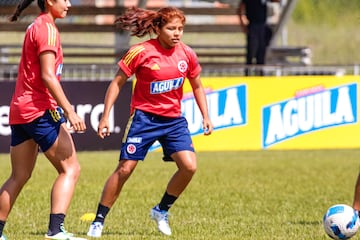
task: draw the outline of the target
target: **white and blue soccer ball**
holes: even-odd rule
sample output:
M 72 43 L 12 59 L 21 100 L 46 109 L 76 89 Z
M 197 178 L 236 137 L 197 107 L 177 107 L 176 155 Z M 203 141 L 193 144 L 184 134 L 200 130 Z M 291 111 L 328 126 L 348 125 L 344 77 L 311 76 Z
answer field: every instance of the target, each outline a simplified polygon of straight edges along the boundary
M 359 228 L 360 224 L 359 216 L 357 211 L 352 208 L 352 207 L 345 204 L 337 204 L 330 207 L 326 212 L 323 218 L 323 224 L 326 234 L 331 238 L 339 240 L 348 239 L 354 236 L 357 232 Z

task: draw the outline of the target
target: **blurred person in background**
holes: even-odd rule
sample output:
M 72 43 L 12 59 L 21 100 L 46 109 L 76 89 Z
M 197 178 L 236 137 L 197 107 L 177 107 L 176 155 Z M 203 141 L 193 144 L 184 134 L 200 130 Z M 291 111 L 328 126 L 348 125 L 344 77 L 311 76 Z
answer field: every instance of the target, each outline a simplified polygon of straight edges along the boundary
M 107 89 L 104 102 L 104 111 L 98 127 L 98 134 L 101 139 L 110 134 L 109 115 L 111 109 L 127 79 L 135 74 L 136 81 L 131 104 L 131 113 L 122 142 L 118 165 L 105 183 L 97 210 L 95 219 L 91 224 L 87 235 L 93 237 L 101 237 L 106 216 L 117 199 L 125 183 L 133 172 L 139 161 L 143 161 L 150 147 L 157 139 L 163 148 L 165 161 L 174 161 L 178 168 L 168 183 L 165 191 L 159 203 L 150 210 L 150 216 L 157 224 L 158 230 L 165 235 L 172 235 L 168 220 L 168 212 L 190 182 L 197 168 L 197 162 L 195 152 L 189 130 L 187 121 L 181 114 L 181 102 L 183 94 L 183 85 L 187 77 L 190 83 L 195 99 L 203 118 L 204 135 L 210 135 L 213 130 L 213 126 L 208 115 L 206 96 L 200 78 L 201 69 L 195 52 L 181 41 L 184 29 L 185 17 L 182 11 L 173 7 L 165 7 L 155 11 L 134 7 L 129 9 L 114 22 L 122 30 L 130 30 L 133 36 L 141 37 L 153 34 L 157 37 L 132 46 L 118 63 L 119 70 Z
M 254 64 L 254 59 L 256 60 L 255 64 L 260 66 L 256 69 L 256 75 L 264 75 L 261 65 L 265 65 L 266 49 L 270 42 L 272 36 L 272 32 L 271 28 L 267 24 L 267 1 L 275 2 L 279 2 L 281 0 L 240 0 L 237 10 L 237 13 L 239 17 L 240 23 L 241 28 L 246 35 L 246 65 L 250 65 Z M 245 67 L 245 75 L 248 76 L 250 75 L 249 67 Z
M 80 172 L 80 166 L 78 162 L 73 140 L 66 126 L 65 116 L 69 121 L 73 131 L 85 131 L 86 127 L 84 122 L 74 111 L 72 106 L 65 95 L 60 83 L 63 61 L 63 56 L 58 29 L 55 24 L 56 18 L 65 18 L 71 5 L 70 0 L 37 0 L 41 12 L 30 26 L 26 30 L 15 90 L 10 105 L 9 121 L 11 128 L 11 143 L 10 152 L 12 172 L 0 189 L 0 240 L 6 240 L 3 231 L 6 221 L 15 202 L 21 191 L 30 178 L 32 174 L 40 148 L 58 173 L 51 191 L 51 204 L 48 229 L 45 239 L 54 239 L 58 240 L 67 239 L 80 239 L 67 232 L 64 227 L 64 219 L 72 198 Z M 10 21 L 16 21 L 23 10 L 31 4 L 34 0 L 23 0 L 18 5 L 16 10 L 10 18 Z

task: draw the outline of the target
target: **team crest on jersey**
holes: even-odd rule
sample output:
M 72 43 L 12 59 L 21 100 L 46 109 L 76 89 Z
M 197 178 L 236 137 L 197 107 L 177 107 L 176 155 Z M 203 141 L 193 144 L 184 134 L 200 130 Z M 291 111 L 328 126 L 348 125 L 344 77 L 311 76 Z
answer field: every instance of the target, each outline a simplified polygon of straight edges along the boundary
M 130 154 L 134 154 L 136 151 L 136 146 L 133 144 L 128 144 L 127 147 L 127 152 Z
M 178 66 L 178 70 L 183 73 L 186 72 L 186 71 L 188 67 L 187 63 L 185 62 L 187 61 L 182 60 L 180 62 L 179 60 Z

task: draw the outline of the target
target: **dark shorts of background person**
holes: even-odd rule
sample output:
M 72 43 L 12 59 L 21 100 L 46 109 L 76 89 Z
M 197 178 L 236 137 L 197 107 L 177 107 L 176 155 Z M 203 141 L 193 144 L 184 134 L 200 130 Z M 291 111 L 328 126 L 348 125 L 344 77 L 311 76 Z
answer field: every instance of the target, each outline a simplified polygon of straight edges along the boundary
M 11 125 L 11 146 L 15 146 L 27 140 L 32 139 L 38 144 L 43 152 L 45 152 L 53 145 L 57 138 L 59 133 L 60 127 L 62 123 L 66 122 L 63 112 L 61 108 L 56 108 L 58 109 L 47 110 L 42 117 L 40 117 L 29 123 L 23 124 L 19 124 Z
M 173 161 L 170 156 L 174 153 L 185 150 L 195 152 L 190 133 L 188 129 L 188 125 L 187 121 L 184 117 L 170 118 L 157 115 L 139 110 L 135 110 L 134 114 L 130 117 L 126 131 L 124 135 L 120 156 L 120 160 L 144 160 L 149 148 L 153 145 L 156 140 L 161 144 L 164 155 L 163 161 Z

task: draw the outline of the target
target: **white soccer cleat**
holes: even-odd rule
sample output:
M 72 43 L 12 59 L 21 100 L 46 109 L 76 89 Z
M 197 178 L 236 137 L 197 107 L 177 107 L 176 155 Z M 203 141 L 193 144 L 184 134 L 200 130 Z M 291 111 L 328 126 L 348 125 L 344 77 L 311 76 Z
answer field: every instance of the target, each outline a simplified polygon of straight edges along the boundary
M 7 240 L 7 238 L 3 233 L 2 236 L 1 235 L 0 240 Z
M 89 230 L 87 234 L 87 236 L 93 237 L 96 238 L 100 238 L 102 233 L 103 228 L 103 224 L 99 222 L 93 222 L 90 226 Z
M 46 234 L 45 237 L 46 240 L 86 240 L 88 239 L 78 237 L 74 237 L 72 234 L 68 234 L 65 232 L 60 232 L 54 235 L 50 236 Z
M 169 225 L 168 216 L 169 215 L 167 211 L 163 211 L 158 208 L 158 206 L 155 206 L 155 207 L 151 209 L 150 214 L 151 218 L 156 221 L 158 226 L 158 230 L 162 233 L 169 236 L 171 235 L 171 230 Z

